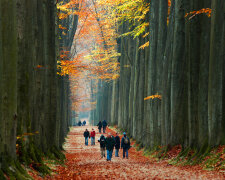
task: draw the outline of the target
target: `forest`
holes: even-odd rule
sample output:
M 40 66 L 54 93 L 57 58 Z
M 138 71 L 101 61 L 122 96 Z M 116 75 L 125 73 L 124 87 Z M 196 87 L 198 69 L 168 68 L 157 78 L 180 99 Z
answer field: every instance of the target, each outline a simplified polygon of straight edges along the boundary
M 71 127 L 77 123 L 81 114 L 89 114 L 89 124 L 96 126 L 99 121 L 107 120 L 110 127 L 115 127 L 127 133 L 140 147 L 151 151 L 162 147 L 166 151 L 177 145 L 181 146 L 183 151 L 193 149 L 200 155 L 211 149 L 225 144 L 225 0 L 219 0 L 51 0 L 0 0 L 0 179 L 7 179 L 6 175 L 11 179 L 24 179 L 29 177 L 23 167 L 28 166 L 47 175 L 51 169 L 43 163 L 43 157 L 54 159 L 64 159 L 63 146 Z
M 104 81 L 99 81 L 97 86 L 98 92 L 95 98 L 97 103 L 95 108 L 91 113 L 91 118 L 97 122 L 103 119 L 107 119 L 112 125 L 116 125 L 121 128 L 129 132 L 129 134 L 143 145 L 152 148 L 161 145 L 170 145 L 172 146 L 180 144 L 184 147 L 198 148 L 211 146 L 212 147 L 225 143 L 225 76 L 225 18 L 224 14 L 225 10 L 225 1 L 212 0 L 196 1 L 176 0 L 172 1 L 162 0 L 140 1 L 132 1 L 137 16 L 144 15 L 139 21 L 133 23 L 135 14 L 129 18 L 130 12 L 124 12 L 127 20 L 120 25 L 118 31 L 122 34 L 134 30 L 127 36 L 120 36 L 117 40 L 118 51 L 121 55 L 118 59 L 120 65 L 119 78 L 109 83 Z M 125 7 L 132 6 L 130 1 L 125 1 Z M 145 23 L 149 24 L 142 28 L 141 25 Z M 145 7 L 149 8 L 145 14 Z M 139 7 L 141 10 L 138 15 Z

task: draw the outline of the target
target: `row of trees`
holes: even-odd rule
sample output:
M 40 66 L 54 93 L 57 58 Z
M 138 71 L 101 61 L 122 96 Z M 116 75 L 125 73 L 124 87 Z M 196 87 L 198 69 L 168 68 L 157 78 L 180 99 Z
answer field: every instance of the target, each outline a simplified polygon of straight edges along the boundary
M 152 148 L 159 145 L 175 145 L 180 144 L 184 147 L 202 147 L 213 146 L 225 143 L 225 42 L 225 0 L 172 0 L 171 3 L 167 0 L 146 0 L 142 2 L 149 5 L 149 11 L 142 20 L 135 22 L 131 20 L 123 22 L 119 27 L 119 33 L 123 34 L 134 29 L 142 23 L 149 23 L 140 36 L 135 38 L 128 36 L 117 38 L 118 50 L 121 54 L 119 59 L 120 65 L 120 78 L 109 83 L 101 80 L 98 84 L 98 93 L 95 97 L 97 102 L 96 109 L 92 111 L 92 119 L 95 123 L 106 118 L 111 125 L 116 125 L 125 130 L 142 145 Z M 138 47 L 144 44 L 144 49 Z M 133 9 L 126 9 L 130 12 Z M 145 46 L 149 43 L 149 47 Z
M 39 167 L 38 163 L 42 162 L 40 153 L 46 154 L 54 152 L 56 157 L 58 150 L 62 149 L 63 142 L 71 122 L 70 117 L 69 83 L 68 76 L 60 77 L 57 73 L 57 60 L 59 60 L 60 52 L 65 48 L 70 49 L 76 29 L 77 21 L 77 16 L 71 15 L 66 19 L 59 20 L 58 15 L 60 13 L 56 6 L 57 1 L 53 0 L 20 0 L 16 1 L 10 0 L 0 0 L 0 170 L 0 179 L 4 179 L 3 173 L 14 174 L 13 168 L 14 160 L 19 160 L 24 163 L 31 163 Z M 59 24 L 63 24 L 71 32 L 66 34 L 59 28 Z

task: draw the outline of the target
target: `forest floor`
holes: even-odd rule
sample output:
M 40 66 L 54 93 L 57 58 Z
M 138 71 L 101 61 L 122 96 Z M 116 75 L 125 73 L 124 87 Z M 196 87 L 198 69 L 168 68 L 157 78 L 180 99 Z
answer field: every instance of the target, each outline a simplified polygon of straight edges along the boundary
M 98 133 L 97 127 L 89 126 L 81 127 L 72 127 L 70 132 L 66 140 L 65 147 L 64 145 L 66 158 L 65 166 L 59 166 L 55 167 L 55 174 L 50 177 L 45 177 L 44 179 L 53 180 L 57 180 L 88 179 L 129 179 L 152 179 L 156 180 L 161 179 L 192 179 L 225 179 L 225 175 L 216 171 L 208 171 L 204 170 L 199 166 L 177 166 L 169 165 L 166 160 L 158 161 L 144 156 L 142 151 L 136 151 L 136 149 L 132 147 L 129 151 L 129 159 L 122 159 L 122 150 L 120 150 L 119 155 L 121 157 L 115 157 L 113 153 L 112 161 L 106 161 L 106 158 L 101 158 L 100 153 L 100 147 L 97 141 L 101 134 L 97 133 L 95 141 L 96 144 L 93 146 L 90 145 L 90 139 L 88 147 L 84 145 L 84 140 L 83 133 L 87 127 L 90 132 L 93 127 Z M 107 128 L 107 132 L 111 132 L 115 136 L 115 131 Z M 43 179 L 41 178 L 36 176 L 34 179 Z

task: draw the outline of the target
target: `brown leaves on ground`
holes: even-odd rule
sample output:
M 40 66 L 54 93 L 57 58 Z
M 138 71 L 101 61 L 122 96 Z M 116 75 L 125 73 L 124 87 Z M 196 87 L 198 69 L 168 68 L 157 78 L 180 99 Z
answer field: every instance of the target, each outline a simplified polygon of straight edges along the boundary
M 56 172 L 58 174 L 51 177 L 46 177 L 45 179 L 57 180 L 86 179 L 101 179 L 142 179 L 156 179 L 154 180 L 163 179 L 225 179 L 224 175 L 214 171 L 206 171 L 202 170 L 199 166 L 192 166 L 178 167 L 170 165 L 165 161 L 157 162 L 146 157 L 142 155 L 142 151 L 136 151 L 133 147 L 129 151 L 129 159 L 122 159 L 122 150 L 120 150 L 119 155 L 121 157 L 114 157 L 115 150 L 113 153 L 112 161 L 110 162 L 106 161 L 106 158 L 101 158 L 100 153 L 100 149 L 99 144 L 97 141 L 101 134 L 97 133 L 95 140 L 95 145 L 93 146 L 90 145 L 90 138 L 89 141 L 89 145 L 87 146 L 84 145 L 84 140 L 83 133 L 86 128 L 90 131 L 93 127 L 91 126 L 82 127 L 73 127 L 70 132 L 68 136 L 67 141 L 65 145 L 66 155 L 67 160 L 65 166 L 59 166 Z M 173 156 L 174 151 L 180 151 L 178 146 L 177 148 L 171 151 L 171 156 Z M 107 128 L 107 132 L 111 132 L 115 136 L 115 131 L 108 129 Z M 98 132 L 97 126 L 93 128 Z

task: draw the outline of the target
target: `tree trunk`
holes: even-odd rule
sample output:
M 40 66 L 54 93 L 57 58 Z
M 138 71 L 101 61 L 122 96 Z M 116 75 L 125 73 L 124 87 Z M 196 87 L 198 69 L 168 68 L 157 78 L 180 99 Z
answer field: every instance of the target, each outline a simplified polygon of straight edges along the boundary
M 185 50 L 185 36 L 184 9 L 184 5 L 185 1 L 183 0 L 175 0 L 175 20 L 174 24 L 173 55 L 172 63 L 171 82 L 171 142 L 173 145 L 180 144 L 184 145 L 185 133 L 185 122 L 187 122 L 187 110 L 186 112 L 187 106 L 187 86 L 186 69 L 187 65 L 185 57 L 184 48 Z
M 223 114 L 222 110 L 223 110 L 222 106 L 223 104 L 222 100 L 223 94 L 223 73 L 224 67 L 223 69 L 224 61 L 224 22 L 224 14 L 225 2 L 222 0 L 212 0 L 212 13 L 211 32 L 210 47 L 209 70 L 209 82 L 208 101 L 209 133 L 209 145 L 218 145 L 221 143 L 225 143 L 225 131 L 223 124 L 224 124 L 222 114 Z
M 1 68 L 0 72 L 1 86 L 0 84 L 1 89 L 0 100 L 1 106 L 0 131 L 0 164 L 5 161 L 6 155 L 15 158 L 16 154 L 16 138 L 17 116 L 17 68 L 18 54 L 16 24 L 16 7 L 14 1 L 10 0 L 11 1 L 5 0 L 0 1 L 1 6 L 0 12 L 1 42 Z

